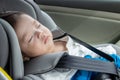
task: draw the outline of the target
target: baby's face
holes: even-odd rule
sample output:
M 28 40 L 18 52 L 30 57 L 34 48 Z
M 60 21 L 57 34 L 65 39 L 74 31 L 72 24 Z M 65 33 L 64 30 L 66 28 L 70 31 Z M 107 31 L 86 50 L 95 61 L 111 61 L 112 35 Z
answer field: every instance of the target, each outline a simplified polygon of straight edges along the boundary
M 22 50 L 25 54 L 23 54 L 30 57 L 34 57 L 48 53 L 50 53 L 51 52 L 54 45 L 53 38 L 51 31 L 36 20 L 29 16 L 25 14 L 24 14 L 20 16 L 20 18 L 15 26 L 16 26 L 15 29 L 15 30 L 17 34 L 20 45 L 20 46 Z

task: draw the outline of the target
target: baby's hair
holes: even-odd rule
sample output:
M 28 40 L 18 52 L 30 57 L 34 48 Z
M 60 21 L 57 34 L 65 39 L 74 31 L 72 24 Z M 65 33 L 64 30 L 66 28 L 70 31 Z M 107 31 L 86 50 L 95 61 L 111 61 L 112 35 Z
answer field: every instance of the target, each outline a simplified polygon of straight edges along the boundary
M 5 12 L 0 12 L 0 18 L 4 19 L 5 20 L 13 27 L 14 27 L 14 26 L 19 19 L 19 16 L 26 13 L 22 12 L 16 11 L 7 11 Z

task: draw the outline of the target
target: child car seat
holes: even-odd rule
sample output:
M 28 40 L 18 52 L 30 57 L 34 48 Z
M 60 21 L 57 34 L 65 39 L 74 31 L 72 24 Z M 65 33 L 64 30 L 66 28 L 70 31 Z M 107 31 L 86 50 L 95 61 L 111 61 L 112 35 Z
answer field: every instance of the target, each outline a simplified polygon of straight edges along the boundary
M 63 31 L 59 28 L 57 26 L 51 18 L 43 11 L 39 8 L 33 0 L 0 0 L 0 12 L 11 11 L 20 11 L 24 12 L 28 14 L 39 21 L 44 25 L 50 29 L 52 31 L 54 38 L 57 38 L 63 35 L 64 35 L 64 31 Z M 19 46 L 17 38 L 15 33 L 11 26 L 6 22 L 1 19 L 0 23 L 5 23 L 5 26 L 1 26 L 3 29 L 3 33 L 5 32 L 7 33 L 8 41 L 10 45 L 7 45 L 7 42 L 6 45 L 7 46 L 9 46 L 9 52 L 5 52 L 6 54 L 7 55 L 9 54 L 8 62 L 9 60 L 11 61 L 7 63 L 10 63 L 10 65 L 6 64 L 7 62 L 7 56 L 6 57 L 6 61 L 5 59 L 4 63 L 3 65 L 3 61 L 1 58 L 2 62 L 1 64 L 0 62 L 0 66 L 3 66 L 4 69 L 5 65 L 7 65 L 7 69 L 9 70 L 10 77 L 11 75 L 13 79 L 16 80 L 22 79 L 24 77 L 24 78 L 24 80 L 41 80 L 36 76 L 32 75 L 31 74 L 29 78 L 27 75 L 25 78 L 24 76 L 24 72 L 23 63 L 21 52 Z M 2 53 L 1 52 L 0 56 L 2 55 L 3 57 L 3 53 Z M 9 69 L 10 67 L 10 71 Z M 31 79 L 30 77 L 31 77 L 32 77 Z
M 0 21 L 0 39 L 1 37 L 0 42 L 0 65 L 2 68 L 6 68 L 5 67 L 7 63 L 8 56 L 9 48 L 8 48 L 9 46 L 8 42 L 7 35 L 3 27 L 4 26 L 4 22 L 1 18 Z
M 63 31 L 59 28 L 57 26 L 54 22 L 49 15 L 48 15 L 43 11 L 42 11 L 36 3 L 32 0 L 0 0 L 0 12 L 11 11 L 20 11 L 24 12 L 28 14 L 39 21 L 44 25 L 49 28 L 52 32 L 53 33 L 53 37 L 56 38 L 63 35 L 64 33 L 64 31 Z M 9 54 L 9 56 L 8 60 L 9 58 L 8 62 L 9 61 L 7 65 L 8 72 L 13 79 L 15 80 L 22 79 L 24 75 L 24 73 L 23 62 L 21 53 L 18 42 L 16 35 L 14 31 L 9 24 L 5 21 L 1 19 L 1 23 L 4 24 L 2 23 L 6 24 L 3 26 L 2 24 L 1 28 L 4 28 L 7 35 L 9 44 L 9 48 L 5 50 L 11 49 L 7 52 L 7 51 L 5 52 L 0 54 L 1 58 L 0 56 L 1 63 L 0 61 L 0 66 L 4 67 L 7 62 L 7 57 L 8 56 L 4 56 L 6 57 L 6 60 L 2 59 L 1 57 L 5 55 L 5 54 L 4 53 Z M 5 48 L 7 48 L 8 46 L 6 42 Z
M 0 41 L 0 47 L 1 45 L 0 50 L 0 66 L 8 72 L 13 79 L 17 80 L 23 77 L 24 74 L 23 63 L 21 52 L 17 38 L 17 37 L 14 31 L 10 25 L 11 24 L 9 24 L 5 21 L 1 19 L 0 20 L 0 25 L 1 23 L 0 28 L 1 28 L 0 31 L 1 38 Z
M 4 26 L 3 20 L 2 19 L 0 19 L 0 68 L 2 68 L 5 69 L 7 63 L 7 60 L 8 60 L 8 52 L 9 52 L 9 48 L 8 48 L 9 47 L 9 44 L 8 44 L 8 38 L 7 38 L 7 35 L 3 27 Z M 2 77 L 0 76 L 0 80 L 2 80 Z M 1 73 L 1 70 L 0 70 L 0 73 Z M 0 75 L 1 75 L 1 74 Z

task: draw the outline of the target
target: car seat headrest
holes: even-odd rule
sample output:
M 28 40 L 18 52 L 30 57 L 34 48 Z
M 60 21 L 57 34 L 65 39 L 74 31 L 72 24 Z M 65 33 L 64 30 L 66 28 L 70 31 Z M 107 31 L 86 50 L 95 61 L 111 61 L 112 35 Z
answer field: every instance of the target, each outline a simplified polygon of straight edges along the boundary
M 9 43 L 9 61 L 11 73 L 10 73 L 13 79 L 17 80 L 23 77 L 24 73 L 23 62 L 21 51 L 20 49 L 18 40 L 16 34 L 14 30 L 9 23 L 4 20 L 0 19 L 0 22 L 5 31 L 5 32 L 7 35 L 8 41 Z M 7 44 L 4 48 L 7 48 L 8 46 Z M 2 36 L 4 36 L 3 34 Z
M 9 11 L 19 11 L 24 12 L 28 14 L 39 21 L 40 22 L 47 27 L 52 31 L 53 35 L 54 38 L 58 37 L 64 34 L 62 30 L 58 27 L 49 15 L 40 9 L 38 5 L 32 0 L 0 0 L 0 12 Z M 53 34 L 56 33 L 58 34 Z
M 0 65 L 2 68 L 6 68 L 5 67 L 7 63 L 9 51 L 9 47 L 7 35 L 3 27 L 4 26 L 4 22 L 0 19 Z

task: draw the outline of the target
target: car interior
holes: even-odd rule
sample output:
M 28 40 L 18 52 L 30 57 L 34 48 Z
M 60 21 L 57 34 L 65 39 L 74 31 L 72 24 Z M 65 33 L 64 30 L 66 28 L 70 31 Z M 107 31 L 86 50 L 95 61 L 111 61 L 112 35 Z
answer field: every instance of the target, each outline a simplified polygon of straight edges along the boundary
M 120 6 L 118 5 L 120 4 L 119 0 L 69 0 L 64 0 L 60 1 L 56 0 L 35 0 L 39 5 L 41 9 L 48 13 L 53 19 L 57 25 L 63 29 L 63 30 L 76 36 L 82 40 L 88 43 L 93 44 L 111 43 L 116 43 L 119 39 L 119 22 L 120 18 L 119 9 Z
M 73 2 L 65 0 L 51 0 L 53 1 L 45 0 L 34 0 L 36 1 L 30 0 L 0 0 L 0 12 L 11 11 L 20 11 L 24 12 L 28 14 L 39 21 L 44 25 L 50 29 L 52 31 L 54 38 L 57 38 L 65 34 L 63 33 L 66 32 L 67 32 L 90 44 L 94 45 L 98 44 L 111 43 L 120 46 L 119 40 L 120 38 L 120 15 L 118 11 L 120 11 L 115 6 L 120 4 L 120 1 L 119 3 L 115 0 L 112 2 L 102 1 L 104 0 L 98 1 L 93 1 L 92 3 L 86 0 L 85 1 L 75 2 L 73 1 Z M 17 37 L 11 25 L 4 20 L 0 18 L 0 38 L 1 36 L 0 43 L 0 65 L 13 79 L 14 80 L 19 80 L 24 78 L 26 80 L 39 80 L 38 78 L 32 79 L 27 76 L 28 77 L 25 77 L 24 72 L 24 66 L 21 52 L 17 38 Z M 105 5 L 107 5 L 108 9 L 104 6 Z M 84 5 L 89 5 L 87 6 L 82 6 Z M 97 5 L 98 5 L 98 7 L 94 7 Z M 115 7 L 110 7 L 112 5 Z M 74 6 L 72 3 L 74 2 Z M 67 5 L 64 4 L 67 3 Z M 116 9 L 111 9 L 114 8 Z M 69 6 L 68 4 L 69 2 Z

